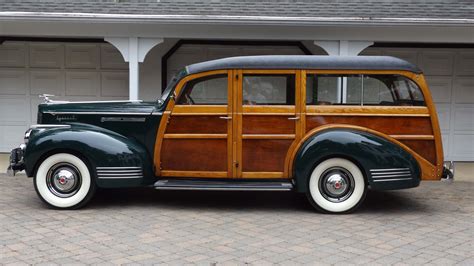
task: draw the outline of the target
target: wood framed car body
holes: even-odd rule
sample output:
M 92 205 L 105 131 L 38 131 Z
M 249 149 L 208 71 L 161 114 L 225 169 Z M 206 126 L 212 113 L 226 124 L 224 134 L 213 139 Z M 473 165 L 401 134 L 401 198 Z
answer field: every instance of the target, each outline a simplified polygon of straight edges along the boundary
M 87 191 L 93 191 L 95 187 L 120 187 L 149 186 L 161 189 L 293 190 L 306 193 L 312 204 L 323 211 L 336 213 L 352 211 L 363 201 L 367 188 L 383 190 L 416 187 L 423 180 L 439 180 L 443 174 L 443 154 L 439 124 L 431 95 L 421 71 L 415 66 L 405 61 L 391 57 L 271 56 L 255 56 L 220 59 L 191 65 L 182 70 L 171 82 L 159 100 L 153 102 L 131 101 L 123 102 L 63 103 L 48 102 L 39 106 L 38 126 L 29 130 L 26 144 L 19 157 L 17 149 L 11 167 L 17 170 L 26 169 L 28 176 L 34 176 L 39 196 L 53 207 L 74 208 L 84 205 L 90 197 L 87 193 L 81 198 L 66 204 L 56 204 L 81 190 L 83 176 L 90 176 L 90 187 Z M 75 161 L 67 161 L 42 172 L 45 176 L 37 179 L 38 171 L 46 159 L 57 154 L 69 154 L 84 162 L 88 169 L 84 174 L 75 165 Z M 48 200 L 54 196 L 60 200 Z

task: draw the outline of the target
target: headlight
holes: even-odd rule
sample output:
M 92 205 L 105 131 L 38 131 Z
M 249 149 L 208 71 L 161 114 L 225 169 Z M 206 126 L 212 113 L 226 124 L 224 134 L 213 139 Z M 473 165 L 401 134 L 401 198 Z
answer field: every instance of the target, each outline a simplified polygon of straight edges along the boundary
M 24 143 L 27 144 L 29 140 L 30 135 L 32 130 L 32 128 L 28 129 L 25 133 L 24 138 Z

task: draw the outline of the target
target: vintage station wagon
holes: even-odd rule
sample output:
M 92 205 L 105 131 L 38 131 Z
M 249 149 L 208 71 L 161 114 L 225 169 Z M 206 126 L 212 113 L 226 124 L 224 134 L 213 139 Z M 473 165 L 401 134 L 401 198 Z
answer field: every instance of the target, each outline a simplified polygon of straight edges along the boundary
M 353 211 L 364 200 L 367 190 L 388 190 L 417 187 L 421 180 L 438 180 L 449 173 L 443 166 L 443 155 L 439 124 L 431 96 L 421 71 L 414 65 L 393 57 L 363 56 L 351 57 L 311 56 L 252 56 L 227 58 L 190 65 L 179 72 L 157 101 L 96 102 L 61 102 L 49 101 L 39 106 L 38 123 L 26 132 L 24 144 L 11 152 L 11 171 L 26 170 L 27 175 L 34 178 L 34 185 L 38 194 L 47 204 L 59 208 L 79 208 L 89 201 L 97 188 L 132 187 L 146 186 L 158 189 L 246 190 L 283 191 L 290 190 L 305 193 L 313 206 L 324 212 L 337 213 Z

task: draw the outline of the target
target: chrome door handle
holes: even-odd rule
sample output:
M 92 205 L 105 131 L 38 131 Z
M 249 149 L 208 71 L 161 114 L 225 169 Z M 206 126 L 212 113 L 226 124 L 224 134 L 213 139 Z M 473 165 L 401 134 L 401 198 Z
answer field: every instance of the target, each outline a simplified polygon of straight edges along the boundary
M 295 117 L 289 117 L 288 120 L 298 120 L 301 118 L 297 116 Z
M 232 119 L 232 117 L 224 116 L 220 116 L 219 118 L 221 119 L 230 120 Z

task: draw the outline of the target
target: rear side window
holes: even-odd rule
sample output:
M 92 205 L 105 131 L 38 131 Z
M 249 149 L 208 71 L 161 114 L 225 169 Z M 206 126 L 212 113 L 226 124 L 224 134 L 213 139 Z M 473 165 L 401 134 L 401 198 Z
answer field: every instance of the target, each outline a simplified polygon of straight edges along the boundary
M 425 102 L 421 90 L 412 80 L 400 75 L 315 75 L 307 75 L 306 90 L 306 101 L 307 105 L 375 105 L 398 106 L 425 106 Z

